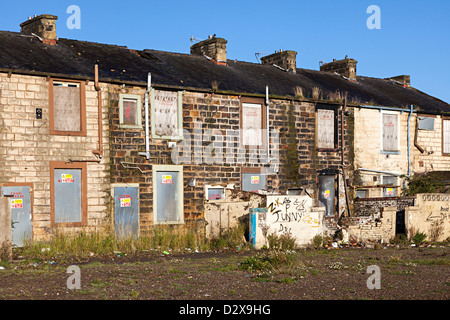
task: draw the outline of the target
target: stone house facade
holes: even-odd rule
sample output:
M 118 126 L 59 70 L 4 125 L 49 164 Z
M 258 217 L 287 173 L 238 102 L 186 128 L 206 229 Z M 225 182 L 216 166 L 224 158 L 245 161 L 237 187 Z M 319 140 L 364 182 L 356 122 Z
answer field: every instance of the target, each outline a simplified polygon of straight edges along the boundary
M 368 167 L 381 171 L 396 168 L 403 173 L 406 152 L 403 148 L 392 163 L 383 155 L 370 158 L 368 150 L 379 151 L 369 138 L 378 129 L 365 124 L 366 119 L 377 118 L 379 111 L 364 107 L 370 104 L 388 108 L 403 108 L 415 104 L 418 110 L 439 109 L 437 117 L 450 110 L 449 105 L 416 90 L 412 91 L 389 80 L 364 77 L 356 75 L 356 60 L 335 61 L 321 67 L 321 71 L 296 68 L 296 51 L 281 51 L 271 55 L 258 64 L 226 59 L 226 39 L 213 37 L 192 46 L 190 55 L 151 50 L 134 50 L 119 46 L 56 38 L 56 32 L 42 33 L 38 25 L 50 25 L 56 31 L 55 16 L 42 15 L 27 21 L 21 33 L 0 31 L 0 126 L 0 184 L 3 195 L 12 195 L 25 234 L 34 239 L 47 239 L 57 230 L 115 230 L 117 235 L 142 235 L 158 225 L 195 229 L 203 233 L 208 223 L 205 213 L 206 205 L 224 199 L 230 190 L 243 191 L 236 201 L 247 201 L 245 193 L 274 194 L 308 194 L 315 207 L 324 207 L 323 225 L 331 231 L 336 230 L 340 216 L 352 214 L 353 185 L 355 168 Z M 408 115 L 404 112 L 397 119 L 403 124 Z M 416 143 L 425 143 L 426 135 L 420 135 Z

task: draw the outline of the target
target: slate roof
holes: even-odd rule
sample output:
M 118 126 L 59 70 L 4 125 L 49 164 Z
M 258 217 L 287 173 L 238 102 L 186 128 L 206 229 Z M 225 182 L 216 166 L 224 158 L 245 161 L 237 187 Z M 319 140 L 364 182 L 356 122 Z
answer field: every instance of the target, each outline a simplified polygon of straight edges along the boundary
M 226 66 L 216 64 L 210 61 L 206 57 L 152 50 L 132 50 L 121 46 L 66 39 L 58 39 L 57 44 L 53 46 L 45 44 L 35 37 L 15 32 L 0 31 L 0 71 L 7 72 L 84 79 L 93 79 L 94 65 L 99 64 L 99 81 L 134 84 L 146 86 L 148 72 L 152 73 L 152 85 L 157 86 L 211 91 L 213 82 L 217 82 L 219 91 L 237 94 L 251 94 L 264 95 L 267 84 L 271 95 L 294 97 L 296 87 L 301 87 L 305 98 L 312 99 L 313 87 L 320 88 L 320 95 L 323 100 L 334 100 L 347 91 L 349 105 L 372 105 L 403 108 L 408 108 L 412 104 L 419 110 L 430 113 L 450 113 L 450 104 L 410 87 L 406 88 L 390 80 L 361 76 L 357 76 L 357 82 L 349 81 L 334 73 L 298 68 L 296 74 L 286 72 L 273 66 L 232 60 L 228 60 Z

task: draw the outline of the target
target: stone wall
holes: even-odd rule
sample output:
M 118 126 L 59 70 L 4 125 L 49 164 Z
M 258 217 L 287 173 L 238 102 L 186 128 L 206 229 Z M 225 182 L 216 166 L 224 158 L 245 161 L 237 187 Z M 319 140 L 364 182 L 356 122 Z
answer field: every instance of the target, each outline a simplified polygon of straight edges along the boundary
M 406 229 L 410 237 L 414 236 L 416 232 L 424 232 L 427 236 L 427 241 L 443 241 L 450 237 L 450 194 L 416 194 L 417 200 L 415 206 L 407 207 L 405 211 L 405 219 Z
M 296 245 L 303 247 L 308 245 L 316 235 L 326 232 L 323 225 L 324 208 L 313 207 L 313 201 L 309 196 L 275 195 L 267 195 L 267 209 L 263 210 L 253 210 L 250 219 L 252 220 L 250 233 L 253 234 L 254 242 L 255 247 L 259 249 L 264 246 L 269 246 L 268 237 L 272 235 L 276 237 L 287 236 L 295 240 Z
M 278 140 L 271 137 L 270 144 L 271 157 L 275 159 L 268 165 L 265 159 L 255 158 L 251 150 L 243 147 L 236 141 L 225 141 L 222 150 L 224 162 L 217 158 L 211 163 L 206 163 L 202 153 L 198 153 L 197 148 L 206 147 L 213 145 L 219 149 L 222 145 L 224 137 L 240 133 L 240 106 L 242 97 L 233 95 L 192 92 L 187 91 L 183 93 L 183 126 L 186 138 L 182 141 L 176 141 L 176 147 L 169 148 L 169 140 L 150 138 L 150 159 L 146 160 L 139 152 L 145 152 L 145 124 L 142 118 L 142 129 L 124 129 L 119 127 L 119 109 L 118 102 L 120 93 L 141 95 L 143 102 L 145 89 L 137 87 L 121 87 L 110 85 L 108 90 L 110 102 L 109 114 L 110 130 L 111 183 L 140 183 L 140 229 L 144 232 L 153 226 L 152 164 L 178 164 L 183 165 L 184 185 L 184 220 L 186 224 L 202 225 L 205 220 L 205 185 L 232 186 L 241 189 L 241 175 L 243 168 L 266 168 L 270 173 L 267 178 L 267 193 L 285 194 L 289 188 L 305 188 L 313 197 L 317 197 L 318 170 L 339 168 L 341 161 L 340 149 L 325 151 L 316 149 L 315 124 L 315 104 L 306 102 L 272 99 L 269 112 L 269 128 L 279 131 Z M 344 118 L 344 136 L 349 138 L 345 142 L 346 159 L 351 159 L 353 148 L 353 118 L 352 114 Z M 187 158 L 174 160 L 173 153 L 184 156 L 183 151 L 186 146 L 192 147 Z M 339 204 L 342 211 L 344 204 L 345 195 L 339 192 Z M 263 157 L 268 151 L 264 148 L 260 150 Z M 228 154 L 232 156 L 232 162 L 227 161 Z M 187 183 L 195 179 L 195 186 Z M 337 138 L 340 142 L 340 129 Z M 204 136 L 209 132 L 212 136 Z
M 365 169 L 396 173 L 400 175 L 408 173 L 408 148 L 407 134 L 408 112 L 396 112 L 399 118 L 398 124 L 399 128 L 398 133 L 399 142 L 398 140 L 399 151 L 397 154 L 381 152 L 382 148 L 382 118 L 383 112 L 374 109 L 354 108 L 355 120 L 355 162 L 354 164 L 355 170 L 361 168 Z M 369 186 L 367 197 L 381 197 L 383 190 L 381 187 L 375 188 L 373 187 L 382 184 L 381 176 L 386 174 L 364 171 L 360 171 L 360 187 Z M 410 119 L 411 130 L 410 131 L 410 146 L 412 151 L 414 138 L 414 121 Z M 403 179 L 398 179 L 398 185 L 401 186 Z M 401 190 L 401 188 L 397 188 L 397 196 Z
M 434 119 L 434 130 L 417 130 L 417 144 L 425 151 L 421 153 L 418 148 L 412 145 L 413 165 L 414 172 L 444 171 L 450 170 L 450 156 L 444 156 L 442 153 L 442 116 L 436 115 L 438 116 L 432 116 Z M 413 123 L 416 123 L 415 119 Z
M 110 226 L 113 208 L 110 202 L 110 183 L 139 183 L 140 199 L 140 232 L 148 231 L 153 225 L 153 204 L 152 165 L 173 164 L 172 152 L 187 140 L 176 141 L 176 148 L 169 147 L 169 140 L 150 138 L 150 159 L 146 160 L 139 152 L 145 152 L 145 129 L 143 116 L 141 129 L 124 129 L 119 127 L 119 93 L 140 95 L 143 103 L 145 88 L 101 83 L 104 154 L 99 164 L 91 161 L 97 160 L 92 151 L 98 149 L 98 117 L 97 94 L 92 81 L 85 84 L 86 108 L 86 136 L 51 135 L 49 125 L 49 77 L 44 77 L 0 73 L 0 185 L 24 183 L 32 184 L 33 196 L 33 239 L 48 238 L 52 233 L 50 193 L 50 161 L 67 162 L 71 159 L 77 161 L 87 161 L 87 228 L 94 229 L 106 225 Z M 270 193 L 285 194 L 289 188 L 302 188 L 307 190 L 317 206 L 317 193 L 318 171 L 325 169 L 339 169 L 341 162 L 340 147 L 330 151 L 318 150 L 316 146 L 315 104 L 296 100 L 271 99 L 269 114 L 269 128 L 277 132 L 278 136 L 271 136 L 269 143 L 273 160 L 270 164 L 260 162 L 251 149 L 243 147 L 236 141 L 225 142 L 222 152 L 234 158 L 233 163 L 217 161 L 205 163 L 199 154 L 194 153 L 189 162 L 183 162 L 184 190 L 184 220 L 186 225 L 197 225 L 204 229 L 205 195 L 205 185 L 233 186 L 240 189 L 242 168 L 266 168 L 269 172 L 266 191 Z M 190 137 L 191 147 L 220 147 L 224 136 L 239 133 L 242 96 L 185 91 L 183 95 L 183 128 Z M 345 159 L 351 164 L 353 148 L 353 114 L 344 117 Z M 343 209 L 342 177 L 340 177 L 339 210 Z M 42 119 L 36 119 L 36 108 L 42 108 Z M 338 147 L 340 146 L 341 130 L 336 130 Z M 188 182 L 195 179 L 196 183 L 191 186 Z M 338 113 L 338 124 L 340 125 L 340 113 Z M 263 147 L 261 156 L 267 152 Z
M 360 242 L 367 242 L 365 241 L 387 243 L 395 238 L 396 207 L 385 207 L 380 210 L 382 211 L 367 216 L 351 217 L 342 217 L 340 223 L 341 227 L 346 230 L 351 241 Z
M 249 222 L 249 210 L 252 208 L 258 208 L 265 205 L 266 200 L 265 196 L 254 193 L 251 193 L 235 189 L 227 189 L 225 191 L 225 198 L 221 200 L 205 200 L 205 209 L 204 213 L 206 225 L 206 238 L 211 239 L 218 238 L 231 229 L 235 227 L 240 223 L 243 225 L 247 232 L 244 234 L 248 234 Z
M 86 136 L 73 136 L 51 135 L 49 127 L 49 78 L 34 76 L 0 73 L 0 185 L 28 183 L 33 184 L 34 205 L 32 209 L 33 219 L 33 235 L 35 239 L 48 238 L 52 232 L 51 222 L 50 185 L 50 161 L 57 161 L 67 162 L 71 159 L 78 160 L 97 160 L 91 151 L 98 148 L 98 119 L 97 94 L 92 81 L 86 85 Z M 88 217 L 87 225 L 90 229 L 99 227 L 107 216 L 109 196 L 109 158 L 107 108 L 105 107 L 103 113 L 104 156 L 100 163 L 87 163 L 87 180 L 88 188 L 87 195 Z M 42 108 L 42 119 L 36 119 L 36 108 Z M 108 103 L 107 94 L 103 92 L 103 100 L 104 106 Z M 105 85 L 101 84 L 102 90 L 105 90 Z
M 382 208 L 391 207 L 397 207 L 399 211 L 404 209 L 408 206 L 413 206 L 415 201 L 416 197 L 385 197 L 383 198 L 373 198 L 355 199 L 354 204 L 354 216 L 369 216 L 380 213 L 382 210 Z

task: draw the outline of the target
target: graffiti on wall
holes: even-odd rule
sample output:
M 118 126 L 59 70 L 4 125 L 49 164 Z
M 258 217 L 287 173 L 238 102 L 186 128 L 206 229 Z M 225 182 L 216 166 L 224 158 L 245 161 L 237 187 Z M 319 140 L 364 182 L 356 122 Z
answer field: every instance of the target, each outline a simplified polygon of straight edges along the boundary
M 409 222 L 408 223 L 412 233 L 417 230 L 419 230 L 426 233 L 429 241 L 442 241 L 450 236 L 450 194 L 439 193 L 441 194 L 433 193 L 429 194 L 418 194 L 416 197 L 416 202 L 414 206 L 409 208 L 410 211 L 408 215 Z
M 282 234 L 292 235 L 294 229 L 306 227 L 313 228 L 319 228 L 319 219 L 311 214 L 309 210 L 311 206 L 311 202 L 309 197 L 296 197 L 276 197 L 269 203 L 268 208 L 269 224 L 275 227 L 277 233 Z
M 450 207 L 449 205 L 450 195 L 446 194 L 421 194 L 421 198 L 425 205 L 425 210 L 427 215 L 426 220 L 428 222 L 433 222 L 439 220 L 444 220 L 450 218 Z

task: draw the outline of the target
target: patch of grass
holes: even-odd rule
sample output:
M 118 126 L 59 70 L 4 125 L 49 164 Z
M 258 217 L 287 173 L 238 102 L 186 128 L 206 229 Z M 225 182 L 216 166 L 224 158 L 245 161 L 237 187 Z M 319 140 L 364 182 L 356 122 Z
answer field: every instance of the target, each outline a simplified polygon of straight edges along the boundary
M 244 225 L 240 224 L 224 233 L 221 239 L 207 240 L 202 233 L 195 232 L 195 230 L 190 230 L 165 227 L 156 227 L 149 232 L 136 238 L 130 236 L 121 238 L 116 237 L 115 233 L 106 231 L 102 232 L 88 232 L 86 229 L 75 233 L 70 233 L 59 230 L 55 233 L 51 239 L 46 241 L 26 241 L 22 248 L 16 248 L 15 254 L 21 256 L 24 260 L 39 259 L 41 261 L 58 259 L 59 262 L 68 262 L 80 261 L 91 256 L 131 256 L 139 254 L 143 252 L 186 251 L 205 251 L 219 249 L 227 247 L 236 249 L 245 242 L 245 229 Z

